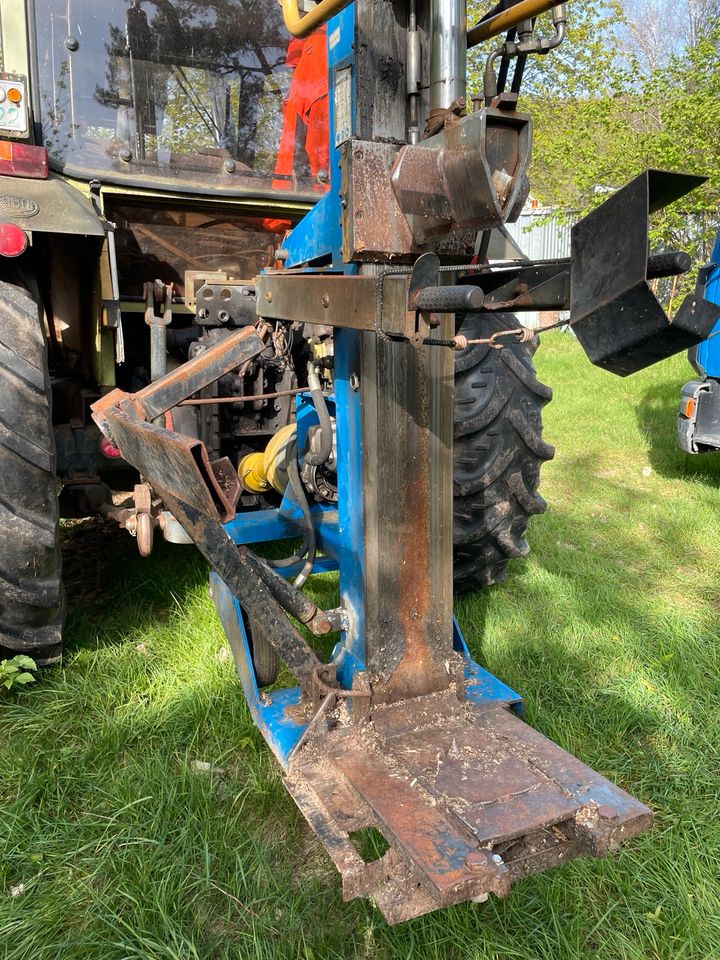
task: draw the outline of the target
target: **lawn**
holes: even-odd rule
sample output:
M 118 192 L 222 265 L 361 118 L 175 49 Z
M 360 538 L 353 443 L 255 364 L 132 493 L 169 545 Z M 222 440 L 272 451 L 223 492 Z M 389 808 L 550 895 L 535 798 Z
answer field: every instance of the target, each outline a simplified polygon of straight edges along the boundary
M 568 335 L 548 334 L 536 358 L 541 378 L 553 386 L 556 398 L 546 410 L 546 439 L 557 447 L 556 459 L 545 467 L 543 488 L 549 512 L 533 521 L 530 558 L 514 564 L 507 584 L 461 601 L 457 611 L 473 652 L 482 663 L 525 696 L 529 722 L 651 806 L 658 814 L 655 828 L 603 862 L 586 859 L 519 883 L 507 899 L 460 906 L 389 929 L 368 901 L 341 902 L 339 878 L 281 784 L 280 772 L 249 718 L 208 593 L 206 568 L 191 548 L 161 546 L 149 561 L 138 559 L 131 538 L 90 525 L 65 531 L 76 558 L 69 566 L 70 613 L 65 667 L 45 673 L 37 687 L 0 701 L 0 957 L 4 960 L 103 960 L 173 958 L 378 958 L 516 958 L 539 960 L 658 958 L 720 960 L 720 456 L 692 460 L 675 449 L 674 422 L 679 386 L 690 375 L 686 361 L 679 357 L 625 381 L 589 367 Z M 318 589 L 333 592 L 331 575 Z M 197 760 L 218 769 L 198 772 Z

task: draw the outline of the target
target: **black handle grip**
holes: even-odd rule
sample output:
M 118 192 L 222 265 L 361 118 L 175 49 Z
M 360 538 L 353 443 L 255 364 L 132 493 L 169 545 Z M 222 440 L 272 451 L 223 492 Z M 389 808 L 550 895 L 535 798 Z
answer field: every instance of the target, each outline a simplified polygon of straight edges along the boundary
M 647 270 L 647 279 L 650 280 L 673 276 L 681 275 L 687 272 L 691 269 L 692 263 L 691 257 L 686 253 L 682 251 L 671 251 L 666 253 L 654 255 L 649 258 Z
M 480 288 L 472 285 L 457 285 L 453 286 L 445 286 L 425 287 L 418 292 L 415 301 L 416 310 L 440 313 L 466 312 L 480 309 L 484 303 L 484 293 Z

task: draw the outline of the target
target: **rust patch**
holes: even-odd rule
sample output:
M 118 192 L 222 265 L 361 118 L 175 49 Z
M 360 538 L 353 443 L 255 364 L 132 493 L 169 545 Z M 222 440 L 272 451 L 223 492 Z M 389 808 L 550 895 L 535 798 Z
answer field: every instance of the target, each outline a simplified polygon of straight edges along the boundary
M 652 825 L 652 811 L 499 706 L 475 707 L 446 692 L 376 707 L 371 721 L 360 726 L 344 725 L 339 714 L 334 725 L 315 738 L 291 764 L 286 784 L 342 874 L 344 898 L 371 895 L 389 923 L 396 923 L 448 905 L 487 895 L 505 896 L 514 881 L 587 853 L 596 857 Z M 347 835 L 363 826 L 375 826 L 391 846 L 384 856 L 370 865 L 361 861 Z

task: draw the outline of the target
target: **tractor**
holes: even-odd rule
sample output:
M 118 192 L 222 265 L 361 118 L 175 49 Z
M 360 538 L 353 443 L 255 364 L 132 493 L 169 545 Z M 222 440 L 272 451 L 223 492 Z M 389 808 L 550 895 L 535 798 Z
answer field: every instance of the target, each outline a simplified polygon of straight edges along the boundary
M 50 0 L 40 3 L 0 0 L 0 220 L 0 392 L 2 403 L 0 438 L 0 652 L 29 654 L 42 665 L 61 657 L 64 611 L 58 517 L 113 517 L 135 536 L 143 556 L 151 550 L 154 533 L 179 542 L 188 538 L 137 473 L 102 436 L 90 416 L 90 404 L 116 386 L 134 392 L 254 319 L 254 299 L 222 285 L 225 280 L 247 281 L 275 262 L 285 234 L 326 193 L 329 183 L 327 39 L 324 26 L 306 40 L 290 36 L 277 3 L 242 0 Z M 527 519 L 546 507 L 538 492 L 540 465 L 554 453 L 541 437 L 541 409 L 552 394 L 533 374 L 532 341 L 501 352 L 479 347 L 459 353 L 456 361 L 455 584 L 462 591 L 503 580 L 508 559 L 527 554 Z M 295 394 L 308 386 L 308 362 L 317 363 L 323 383 L 329 383 L 333 350 L 332 330 L 322 324 L 277 324 L 268 350 L 171 413 L 176 430 L 202 441 L 213 458 L 227 457 L 234 471 L 243 463 L 238 509 L 251 511 L 279 505 L 288 476 L 258 479 L 251 469 L 280 434 L 280 456 L 294 435 Z M 311 499 L 332 503 L 337 491 L 334 463 L 327 460 L 302 477 Z M 517 325 L 507 312 L 483 318 L 470 312 L 462 322 L 467 335 Z M 518 253 L 499 230 L 488 253 L 499 260 Z
M 677 419 L 677 438 L 680 449 L 689 454 L 717 452 L 720 448 L 720 341 L 716 338 L 720 332 L 720 324 L 716 324 L 707 340 L 688 350 L 688 359 L 698 377 L 682 386 Z M 712 254 L 711 262 L 703 268 L 706 297 L 717 305 L 720 301 L 720 234 L 718 234 Z
M 454 592 L 501 579 L 508 558 L 524 554 L 527 519 L 545 506 L 537 494 L 539 465 L 553 454 L 541 437 L 540 409 L 551 396 L 531 369 L 533 334 L 513 315 L 536 310 L 570 311 L 569 322 L 590 361 L 616 376 L 631 374 L 706 338 L 719 313 L 697 289 L 669 322 L 648 281 L 689 270 L 683 251 L 650 252 L 648 217 L 702 183 L 704 178 L 658 170 L 644 171 L 573 226 L 570 258 L 537 262 L 520 257 L 505 230 L 527 199 L 533 123 L 519 101 L 527 57 L 549 54 L 565 40 L 566 7 L 555 0 L 501 0 L 468 30 L 466 0 L 282 0 L 281 7 L 241 0 L 49 0 L 42 11 L 1 0 L 4 58 L 0 121 L 14 124 L 1 146 L 4 197 L 0 425 L 3 592 L 0 628 L 3 646 L 50 662 L 59 656 L 62 610 L 57 533 L 57 511 L 98 512 L 127 527 L 147 554 L 158 531 L 169 540 L 193 542 L 210 564 L 210 594 L 228 639 L 249 711 L 283 770 L 285 786 L 341 874 L 343 898 L 369 897 L 391 924 L 455 904 L 506 895 L 515 881 L 581 855 L 602 856 L 652 825 L 653 811 L 523 722 L 523 698 L 475 661 L 453 612 Z M 338 569 L 339 606 L 323 610 L 304 588 L 314 573 Z M 466 50 L 489 41 L 481 90 L 466 90 Z M 370 827 L 383 837 L 384 853 L 364 856 L 352 838 Z M 288 544 L 281 559 L 264 559 L 253 546 L 270 541 Z M 131 484 L 132 501 L 117 498 Z

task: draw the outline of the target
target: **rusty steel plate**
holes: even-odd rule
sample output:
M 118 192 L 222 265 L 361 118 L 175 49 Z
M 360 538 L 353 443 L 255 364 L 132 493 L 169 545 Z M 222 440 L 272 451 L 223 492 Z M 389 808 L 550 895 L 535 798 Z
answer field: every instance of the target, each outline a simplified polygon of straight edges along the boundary
M 582 855 L 601 856 L 652 825 L 653 814 L 647 807 L 566 752 L 498 704 L 479 706 L 459 701 L 453 690 L 375 708 L 368 722 L 355 726 L 339 711 L 339 722 L 305 745 L 291 761 L 285 783 L 342 874 L 344 897 L 371 896 L 390 924 L 456 903 L 506 895 L 514 881 Z M 365 864 L 351 841 L 350 833 L 366 826 L 378 829 L 390 847 L 380 859 Z
M 377 316 L 378 280 L 376 276 L 346 276 L 338 274 L 304 274 L 286 270 L 266 273 L 255 278 L 257 300 L 256 313 L 264 319 L 278 319 L 374 332 L 378 319 L 384 331 L 390 334 L 404 334 L 409 276 L 386 276 L 382 284 L 382 307 L 380 317 Z
M 114 440 L 126 461 L 136 467 L 155 489 L 168 492 L 215 522 L 227 522 L 235 517 L 238 488 L 236 474 L 220 461 L 211 463 L 204 444 L 199 440 L 167 430 L 153 423 L 148 423 L 122 410 L 111 408 L 105 412 L 105 419 Z

